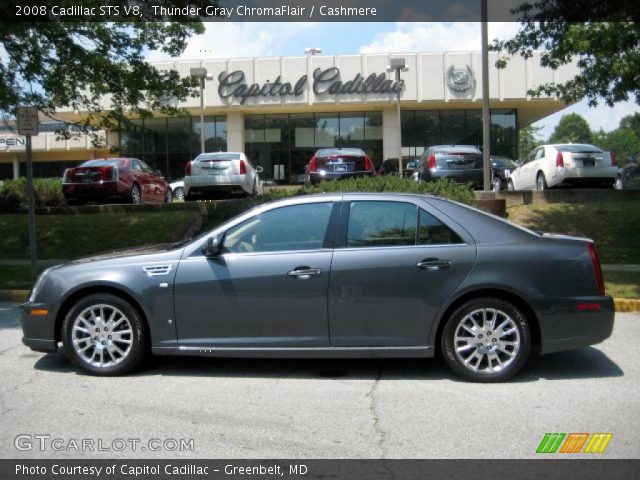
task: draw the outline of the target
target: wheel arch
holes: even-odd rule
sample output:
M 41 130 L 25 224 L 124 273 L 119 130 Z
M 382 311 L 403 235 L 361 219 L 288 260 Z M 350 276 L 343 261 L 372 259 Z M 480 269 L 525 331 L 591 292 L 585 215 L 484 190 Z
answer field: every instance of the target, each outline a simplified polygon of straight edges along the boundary
M 519 295 L 508 290 L 493 287 L 491 288 L 483 288 L 465 292 L 454 299 L 447 307 L 439 318 L 435 334 L 431 342 L 434 347 L 436 352 L 441 353 L 440 341 L 444 327 L 451 314 L 462 304 L 472 299 L 484 297 L 492 297 L 511 302 L 520 309 L 527 319 L 531 327 L 531 346 L 533 352 L 539 352 L 541 348 L 541 333 L 539 320 L 533 308 Z
M 54 329 L 55 343 L 62 341 L 62 326 L 65 316 L 77 301 L 86 296 L 93 294 L 107 293 L 116 296 L 129 303 L 136 311 L 140 316 L 148 340 L 148 345 L 151 346 L 151 334 L 145 311 L 137 300 L 129 293 L 122 289 L 109 285 L 93 285 L 80 288 L 71 293 L 62 303 L 56 314 Z

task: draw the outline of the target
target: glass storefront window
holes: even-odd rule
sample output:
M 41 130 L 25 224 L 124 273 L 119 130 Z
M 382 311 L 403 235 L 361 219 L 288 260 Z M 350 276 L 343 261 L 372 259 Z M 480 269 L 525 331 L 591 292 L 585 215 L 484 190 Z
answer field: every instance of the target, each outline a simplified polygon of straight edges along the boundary
M 204 116 L 204 137 L 205 151 L 208 152 L 222 151 L 226 150 L 227 140 L 227 130 L 226 117 L 222 116 Z M 201 130 L 199 117 L 192 117 L 192 151 L 194 155 L 200 152 L 200 134 Z
M 315 114 L 315 130 L 314 134 L 315 140 L 315 147 L 331 147 L 336 146 L 336 140 L 338 139 L 340 130 L 340 122 L 338 114 Z
M 356 114 L 340 114 L 339 121 L 339 136 L 337 140 L 337 146 L 346 147 L 358 147 L 364 139 L 365 128 L 364 117 L 363 113 Z

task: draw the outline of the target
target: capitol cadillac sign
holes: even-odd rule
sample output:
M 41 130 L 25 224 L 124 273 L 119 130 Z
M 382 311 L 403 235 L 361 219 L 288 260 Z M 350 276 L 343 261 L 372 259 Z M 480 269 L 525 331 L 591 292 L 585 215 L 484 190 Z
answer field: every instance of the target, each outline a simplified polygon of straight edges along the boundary
M 312 86 L 313 92 L 317 95 L 381 94 L 398 94 L 404 89 L 404 80 L 397 81 L 390 79 L 383 73 L 372 73 L 365 78 L 359 73 L 351 79 L 343 81 L 338 67 L 324 69 L 317 68 L 313 73 Z M 218 93 L 222 99 L 236 99 L 240 104 L 244 104 L 249 98 L 298 96 L 304 93 L 308 87 L 308 75 L 303 75 L 294 82 L 283 82 L 281 76 L 272 81 L 267 81 L 263 84 L 257 83 L 247 84 L 244 71 L 239 70 L 229 72 L 222 72 L 218 77 L 219 82 Z

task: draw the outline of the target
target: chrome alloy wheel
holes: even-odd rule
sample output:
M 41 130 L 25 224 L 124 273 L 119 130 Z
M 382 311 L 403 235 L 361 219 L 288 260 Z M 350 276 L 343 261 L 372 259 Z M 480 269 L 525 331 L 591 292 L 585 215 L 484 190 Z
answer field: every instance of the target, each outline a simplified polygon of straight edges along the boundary
M 521 344 L 520 334 L 515 321 L 506 313 L 493 307 L 474 310 L 461 319 L 455 329 L 454 346 L 456 356 L 463 366 L 474 372 L 490 374 L 500 372 L 509 366 L 517 357 Z
M 84 309 L 74 320 L 72 330 L 72 342 L 74 350 L 82 360 L 92 366 L 102 368 L 111 367 L 120 363 L 130 354 L 133 342 L 133 336 L 132 323 L 124 313 L 113 305 L 105 304 L 95 304 Z

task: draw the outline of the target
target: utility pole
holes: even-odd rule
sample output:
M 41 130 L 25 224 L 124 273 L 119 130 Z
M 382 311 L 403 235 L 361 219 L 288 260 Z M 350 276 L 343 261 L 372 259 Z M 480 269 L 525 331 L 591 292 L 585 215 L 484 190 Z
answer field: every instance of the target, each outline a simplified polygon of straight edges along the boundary
M 483 133 L 483 191 L 490 191 L 491 187 L 490 142 L 490 120 L 489 75 L 488 40 L 488 23 L 487 0 L 482 0 L 481 36 L 482 38 L 482 91 L 483 105 L 482 109 Z
M 398 159 L 398 169 L 400 178 L 403 178 L 402 140 L 401 123 L 401 91 L 398 87 L 397 92 L 396 105 L 398 124 L 398 138 L 399 142 Z M 392 58 L 388 67 L 387 66 L 387 71 L 391 72 L 391 71 L 395 72 L 395 82 L 399 85 L 401 81 L 400 71 L 408 71 L 405 58 Z

